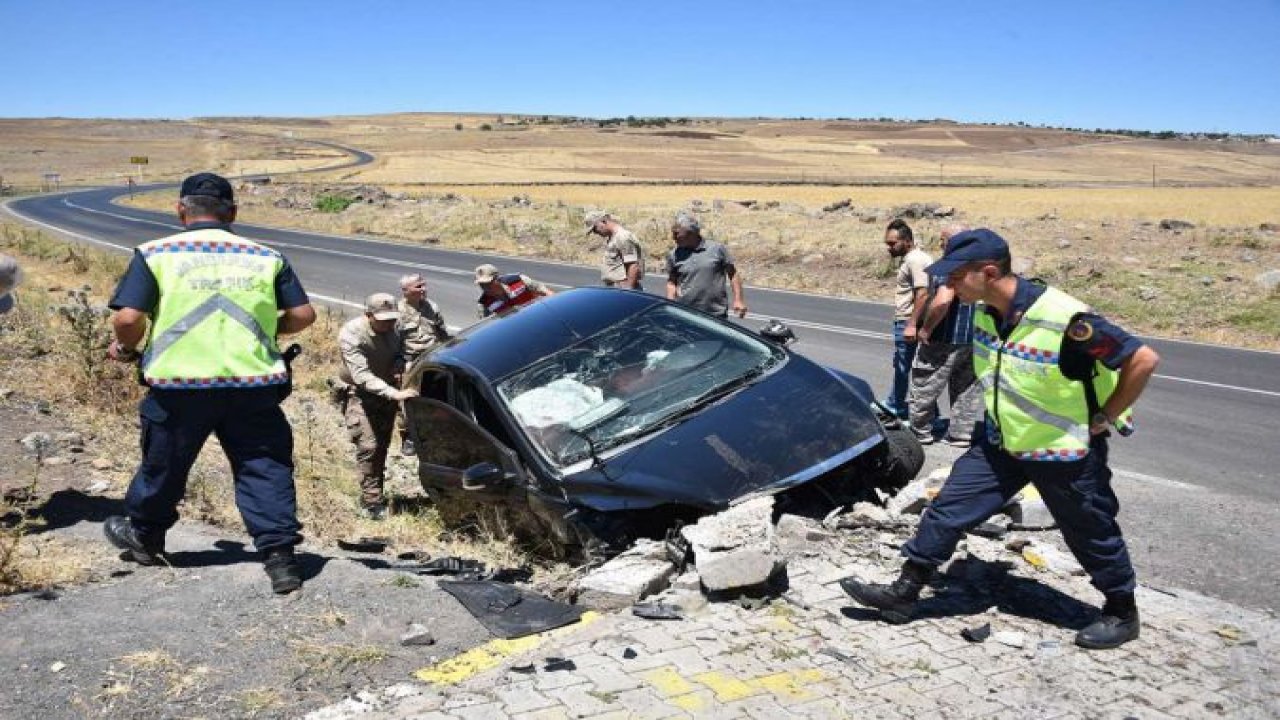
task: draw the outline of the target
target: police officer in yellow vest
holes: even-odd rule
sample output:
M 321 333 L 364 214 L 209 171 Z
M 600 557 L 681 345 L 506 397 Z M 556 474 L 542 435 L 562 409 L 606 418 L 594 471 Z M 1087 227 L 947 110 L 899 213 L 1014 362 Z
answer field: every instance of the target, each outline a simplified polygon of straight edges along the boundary
M 950 557 L 963 534 L 997 512 L 1028 483 L 1035 485 L 1062 532 L 1067 544 L 1106 599 L 1100 616 L 1077 634 L 1076 644 L 1089 649 L 1112 649 L 1139 636 L 1139 617 L 1134 599 L 1135 575 L 1116 517 L 1120 506 L 1111 487 L 1107 438 L 1113 430 L 1124 436 L 1132 432 L 1131 408 L 1159 363 L 1156 352 L 1067 294 L 1012 274 L 1009 248 L 998 234 L 981 228 L 954 236 L 943 259 L 927 268 L 931 276 L 944 278 L 962 302 L 979 302 L 974 333 L 974 369 L 984 388 L 986 416 L 975 430 L 973 447 L 954 464 L 948 480 L 923 516 L 915 537 L 902 548 L 907 560 L 898 579 L 890 585 L 869 584 L 849 577 L 840 584 L 860 604 L 879 609 L 886 620 L 905 623 L 934 569 Z
M 141 405 L 142 461 L 125 495 L 126 516 L 109 517 L 103 527 L 108 540 L 141 564 L 155 564 L 165 549 L 165 534 L 178 520 L 177 506 L 183 497 L 190 469 L 210 433 L 218 437 L 233 470 L 237 506 L 259 552 L 275 593 L 286 593 L 300 588 L 303 579 L 293 549 L 302 540 L 296 510 L 291 428 L 278 404 L 289 379 L 276 337 L 302 331 L 317 317 L 306 294 L 286 259 L 278 252 L 231 232 L 236 213 L 233 190 L 227 179 L 203 172 L 183 181 L 177 211 L 185 231 L 139 245 L 111 301 L 116 340 L 108 351 L 113 360 L 139 361 L 142 380 L 150 389 Z

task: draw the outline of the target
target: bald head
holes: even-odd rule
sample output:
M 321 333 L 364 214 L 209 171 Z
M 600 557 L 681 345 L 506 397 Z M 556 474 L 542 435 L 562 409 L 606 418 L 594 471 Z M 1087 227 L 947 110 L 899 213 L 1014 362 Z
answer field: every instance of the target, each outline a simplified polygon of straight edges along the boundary
M 940 238 L 943 251 L 945 252 L 947 244 L 952 237 L 966 231 L 972 229 L 963 223 L 953 222 L 943 226 L 940 231 Z

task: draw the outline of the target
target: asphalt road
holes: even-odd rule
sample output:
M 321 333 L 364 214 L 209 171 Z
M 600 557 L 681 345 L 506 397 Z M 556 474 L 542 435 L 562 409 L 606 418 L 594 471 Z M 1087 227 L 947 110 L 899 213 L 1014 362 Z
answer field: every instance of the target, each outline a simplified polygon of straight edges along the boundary
M 1268 589 L 1280 585 L 1280 540 L 1272 530 L 1280 525 L 1280 445 L 1274 438 L 1280 411 L 1280 354 L 1151 338 L 1163 361 L 1137 409 L 1138 434 L 1114 442 L 1112 455 L 1118 493 L 1128 508 L 1123 518 L 1141 569 L 1165 584 L 1181 585 L 1257 607 L 1280 608 Z M 333 236 L 238 224 L 238 232 L 284 251 L 315 299 L 354 308 L 370 291 L 396 291 L 399 276 L 416 270 L 427 276 L 430 292 L 453 325 L 466 325 L 474 319 L 476 292 L 471 280 L 474 266 L 489 261 L 505 271 L 519 271 L 559 287 L 597 284 L 595 268 L 395 243 L 369 238 Z M 749 287 L 746 297 L 751 311 L 746 323 L 756 327 L 770 317 L 787 321 L 800 336 L 799 350 L 818 361 L 861 375 L 882 392 L 889 385 L 890 313 L 889 305 Z M 178 231 L 176 219 L 170 215 L 118 206 L 111 201 L 126 191 L 110 188 L 17 199 L 6 209 L 20 219 L 81 241 L 126 252 L 143 242 Z M 646 284 L 651 292 L 661 291 L 661 278 L 649 277 Z M 369 161 L 362 153 L 350 165 Z

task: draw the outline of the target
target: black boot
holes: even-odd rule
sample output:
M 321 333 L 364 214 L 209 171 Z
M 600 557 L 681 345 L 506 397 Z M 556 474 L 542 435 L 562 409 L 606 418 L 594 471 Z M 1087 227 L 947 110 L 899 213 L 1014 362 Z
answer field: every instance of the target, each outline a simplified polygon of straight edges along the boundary
M 142 565 L 157 565 L 162 562 L 160 557 L 164 552 L 164 541 L 162 536 L 159 540 L 151 538 L 143 538 L 133 526 L 130 518 L 122 516 L 110 516 L 105 521 L 103 526 L 104 534 L 110 543 L 116 547 L 125 551 L 128 558 Z
M 908 622 L 915 603 L 933 570 L 930 566 L 909 561 L 904 564 L 900 575 L 893 583 L 888 585 L 864 583 L 852 577 L 842 579 L 839 584 L 845 592 L 862 605 L 880 610 L 882 616 L 886 621 L 898 624 Z
M 1133 593 L 1121 593 L 1108 596 L 1102 610 L 1101 616 L 1078 633 L 1075 639 L 1077 645 L 1087 649 L 1112 649 L 1139 637 L 1140 627 L 1139 615 Z
M 279 594 L 286 594 L 297 590 L 303 585 L 302 572 L 297 560 L 292 546 L 268 549 L 265 553 L 264 569 L 271 582 L 273 592 Z

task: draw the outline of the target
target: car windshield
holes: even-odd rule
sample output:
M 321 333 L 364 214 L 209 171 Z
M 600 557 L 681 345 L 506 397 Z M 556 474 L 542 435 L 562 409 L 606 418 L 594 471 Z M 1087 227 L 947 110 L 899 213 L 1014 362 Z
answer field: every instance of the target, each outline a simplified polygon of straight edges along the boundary
M 782 351 L 744 332 L 676 306 L 660 305 L 630 318 L 524 368 L 499 382 L 496 389 L 528 436 L 557 466 L 569 465 L 669 425 L 758 378 L 785 357 Z

